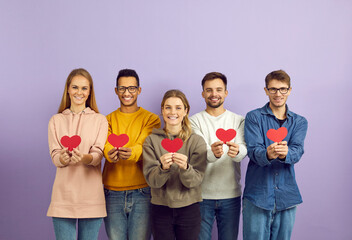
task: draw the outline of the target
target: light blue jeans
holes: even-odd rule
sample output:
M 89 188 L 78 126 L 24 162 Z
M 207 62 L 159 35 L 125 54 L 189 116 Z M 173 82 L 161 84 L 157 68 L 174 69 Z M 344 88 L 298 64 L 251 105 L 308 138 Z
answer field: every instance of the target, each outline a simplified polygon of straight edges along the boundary
M 78 235 L 77 240 L 97 240 L 98 238 L 99 230 L 101 226 L 103 218 L 95 218 L 79 219 L 63 218 L 59 218 L 53 217 L 53 222 L 56 240 L 76 240 L 77 233 L 76 230 L 76 224 L 78 220 Z
M 258 207 L 253 204 L 248 200 L 244 198 L 243 203 L 243 240 L 290 240 L 293 227 L 295 221 L 296 207 L 294 207 L 284 210 L 280 211 L 272 210 L 266 210 Z
M 238 235 L 239 222 L 241 206 L 241 197 L 234 198 L 217 200 L 213 200 L 203 199 L 203 202 L 200 202 L 200 208 L 202 220 L 201 223 L 201 230 L 199 236 L 199 240 L 212 240 L 212 235 L 211 237 L 212 232 L 213 224 L 216 217 L 218 232 L 218 239 L 223 240 L 236 240 Z
M 107 216 L 104 221 L 107 234 L 110 240 L 149 240 L 151 236 L 151 219 L 150 210 L 151 206 L 150 201 L 151 200 L 150 187 L 140 189 L 123 191 L 114 191 L 105 189 L 106 206 L 107 210 Z

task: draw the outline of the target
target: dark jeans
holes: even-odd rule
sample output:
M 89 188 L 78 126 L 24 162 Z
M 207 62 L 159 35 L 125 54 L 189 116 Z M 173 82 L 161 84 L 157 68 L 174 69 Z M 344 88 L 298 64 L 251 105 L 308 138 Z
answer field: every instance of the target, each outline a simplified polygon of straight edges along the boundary
M 152 231 L 154 240 L 174 240 L 175 238 L 181 240 L 194 240 L 198 239 L 200 229 L 201 219 L 199 203 L 194 204 L 180 208 L 171 208 L 164 206 L 156 205 L 152 204 Z

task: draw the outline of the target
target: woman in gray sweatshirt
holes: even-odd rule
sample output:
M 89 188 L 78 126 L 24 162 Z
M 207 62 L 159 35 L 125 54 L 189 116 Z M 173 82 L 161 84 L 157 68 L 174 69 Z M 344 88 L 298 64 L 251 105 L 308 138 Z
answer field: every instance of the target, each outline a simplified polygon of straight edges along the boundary
M 154 129 L 151 135 L 146 138 L 143 147 L 143 171 L 147 182 L 151 188 L 152 218 L 152 230 L 154 239 L 157 240 L 161 239 L 166 240 L 170 239 L 197 240 L 200 229 L 200 224 L 201 220 L 199 206 L 198 202 L 202 201 L 200 184 L 201 185 L 206 167 L 206 144 L 202 137 L 192 132 L 188 116 L 190 108 L 189 104 L 184 94 L 178 90 L 168 90 L 164 96 L 161 105 L 161 109 L 165 127 L 162 129 Z M 177 150 L 168 149 L 168 145 L 174 146 L 178 144 L 181 148 Z

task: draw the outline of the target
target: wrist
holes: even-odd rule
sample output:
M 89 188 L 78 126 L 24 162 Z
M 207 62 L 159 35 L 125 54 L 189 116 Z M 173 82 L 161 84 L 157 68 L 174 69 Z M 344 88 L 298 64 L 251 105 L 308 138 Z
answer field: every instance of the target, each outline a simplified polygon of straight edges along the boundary
M 93 159 L 93 156 L 90 154 L 84 154 L 82 158 L 82 162 L 87 165 L 91 163 Z

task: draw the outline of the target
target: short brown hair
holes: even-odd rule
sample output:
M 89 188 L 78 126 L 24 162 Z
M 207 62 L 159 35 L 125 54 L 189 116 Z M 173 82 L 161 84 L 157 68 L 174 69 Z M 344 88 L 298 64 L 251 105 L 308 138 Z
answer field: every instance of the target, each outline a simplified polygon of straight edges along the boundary
M 289 89 L 290 87 L 290 76 L 283 70 L 276 70 L 271 72 L 266 76 L 265 81 L 266 87 L 268 87 L 270 81 L 273 80 L 277 80 L 288 84 Z
M 99 113 L 98 108 L 96 102 L 92 78 L 88 71 L 82 68 L 78 68 L 71 71 L 69 75 L 66 80 L 64 91 L 58 113 L 62 113 L 66 108 L 70 108 L 71 104 L 71 101 L 68 92 L 68 90 L 73 78 L 74 77 L 79 75 L 82 76 L 88 80 L 90 87 L 90 93 L 86 102 L 86 106 L 89 107 L 97 113 Z
M 204 86 L 205 82 L 211 80 L 218 79 L 218 78 L 222 80 L 225 86 L 225 91 L 227 88 L 227 78 L 224 74 L 217 72 L 209 72 L 211 73 L 207 73 L 202 80 L 202 82 L 201 82 L 203 90 L 204 90 Z

